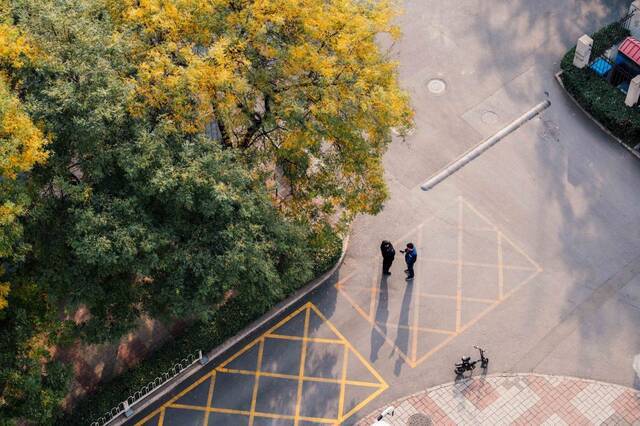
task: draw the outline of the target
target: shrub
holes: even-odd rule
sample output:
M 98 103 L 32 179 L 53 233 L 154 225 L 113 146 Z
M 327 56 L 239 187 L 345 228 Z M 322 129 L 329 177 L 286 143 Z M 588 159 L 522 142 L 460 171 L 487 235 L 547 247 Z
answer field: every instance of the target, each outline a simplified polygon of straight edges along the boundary
M 561 62 L 562 80 L 566 89 L 577 101 L 580 105 L 613 134 L 624 142 L 628 146 L 632 147 L 640 142 L 640 112 L 635 108 L 625 106 L 625 95 L 619 90 L 611 85 L 604 79 L 598 76 L 588 68 L 579 69 L 572 65 L 575 52 L 575 47 L 566 53 Z M 592 51 L 592 57 L 597 57 L 612 45 L 617 43 L 629 35 L 629 31 L 616 22 L 600 30 L 592 35 L 594 42 L 594 47 Z
M 198 350 L 208 351 L 218 346 L 265 313 L 280 300 L 271 300 L 267 308 L 257 310 L 252 301 L 237 296 L 225 303 L 209 321 L 196 323 L 190 326 L 179 336 L 171 342 L 164 345 L 148 358 L 137 366 L 106 383 L 101 384 L 94 393 L 81 400 L 72 412 L 66 414 L 55 423 L 59 425 L 70 425 L 89 424 L 131 394 L 168 370 L 179 360 Z M 339 259 L 342 249 L 342 239 L 334 232 L 325 229 L 318 233 L 311 243 L 314 254 L 315 270 L 318 274 L 327 270 Z M 291 292 L 298 289 L 292 287 Z

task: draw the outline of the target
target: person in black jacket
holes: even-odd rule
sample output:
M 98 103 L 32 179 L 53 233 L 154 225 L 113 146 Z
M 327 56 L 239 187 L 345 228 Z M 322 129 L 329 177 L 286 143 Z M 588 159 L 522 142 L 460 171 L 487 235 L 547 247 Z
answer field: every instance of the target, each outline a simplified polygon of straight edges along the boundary
M 395 250 L 390 241 L 384 240 L 381 244 L 380 248 L 383 259 L 383 275 L 391 275 L 391 272 L 389 270 L 394 260 L 395 256 Z

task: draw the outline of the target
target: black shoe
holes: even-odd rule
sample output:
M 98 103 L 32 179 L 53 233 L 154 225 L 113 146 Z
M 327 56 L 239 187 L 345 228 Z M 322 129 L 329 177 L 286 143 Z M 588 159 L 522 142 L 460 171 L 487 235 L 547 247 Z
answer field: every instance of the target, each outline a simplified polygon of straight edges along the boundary
M 404 272 L 407 273 L 410 271 L 407 269 L 405 269 Z
M 391 275 L 391 272 L 383 272 L 384 275 Z
M 406 281 L 410 281 L 414 279 L 414 276 L 408 276 L 406 279 Z

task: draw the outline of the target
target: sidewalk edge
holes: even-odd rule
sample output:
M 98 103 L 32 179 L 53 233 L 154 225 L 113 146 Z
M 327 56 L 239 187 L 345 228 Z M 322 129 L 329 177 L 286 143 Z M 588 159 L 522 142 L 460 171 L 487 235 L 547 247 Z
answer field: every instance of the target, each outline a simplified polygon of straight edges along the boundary
M 111 422 L 110 425 L 117 426 L 124 425 L 130 418 L 143 411 L 156 402 L 179 385 L 215 361 L 219 356 L 266 324 L 286 311 L 323 284 L 332 276 L 333 276 L 343 263 L 347 250 L 350 236 L 348 232 L 343 241 L 341 256 L 333 266 L 326 272 L 312 280 L 303 287 L 284 300 L 275 305 L 272 309 L 243 329 L 238 333 L 210 351 L 206 355 L 208 359 L 207 363 L 203 365 L 197 364 L 195 368 L 188 369 L 184 374 L 167 382 L 161 391 L 151 396 L 134 409 L 134 415 L 127 418 L 121 416 Z
M 627 391 L 632 391 L 640 396 L 640 390 L 631 387 L 592 379 L 570 376 L 548 374 L 536 373 L 504 373 L 498 373 L 486 375 L 473 376 L 460 381 L 452 381 L 425 389 L 396 399 L 363 416 L 357 420 L 356 425 L 362 426 L 361 423 L 366 420 L 375 416 L 388 406 L 398 407 L 403 402 L 413 397 L 436 391 L 440 389 L 470 382 L 474 380 L 483 380 L 489 378 L 496 378 L 503 377 L 507 378 L 520 377 L 542 377 L 546 378 L 550 377 L 565 380 L 580 381 L 592 384 L 599 384 L 609 386 Z
M 555 74 L 555 78 L 565 93 L 582 112 L 603 131 L 619 144 L 637 158 L 640 159 L 640 152 L 634 149 L 623 143 L 621 139 L 617 137 L 583 108 L 580 104 L 568 91 L 565 87 L 560 75 L 564 74 L 562 70 Z

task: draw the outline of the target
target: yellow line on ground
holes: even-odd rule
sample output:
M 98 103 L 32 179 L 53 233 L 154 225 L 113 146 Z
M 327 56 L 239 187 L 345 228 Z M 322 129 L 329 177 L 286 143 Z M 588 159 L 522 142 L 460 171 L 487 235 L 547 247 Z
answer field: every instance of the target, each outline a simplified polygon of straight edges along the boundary
M 207 410 L 208 412 L 215 413 L 228 414 L 246 416 L 250 416 L 250 412 L 245 410 L 230 409 L 224 408 L 208 408 L 197 406 L 179 404 L 170 408 L 186 409 L 187 410 L 200 411 Z M 292 420 L 296 417 L 292 415 L 255 411 L 254 416 L 275 419 Z M 312 417 L 300 416 L 300 421 L 305 421 L 321 423 L 335 424 L 338 419 L 333 419 L 318 417 Z
M 344 419 L 346 419 L 363 408 L 365 406 L 388 388 L 388 385 L 384 387 L 379 389 L 373 393 L 368 397 L 362 401 L 357 405 L 350 410 L 349 412 L 344 415 Z
M 375 369 L 372 368 L 366 360 L 353 346 L 337 329 L 318 309 L 315 305 L 311 304 L 311 307 L 332 330 L 337 335 L 344 340 L 346 346 L 348 346 L 351 351 L 374 376 L 380 383 L 382 385 L 386 387 L 388 386 L 386 382 Z
M 496 228 L 494 227 L 479 227 L 471 226 L 473 227 L 466 226 L 463 230 L 470 231 L 491 232 L 496 232 Z
M 498 242 L 498 277 L 499 297 L 500 301 L 503 297 L 504 285 L 503 257 L 502 242 L 502 235 L 499 231 L 497 236 Z
M 367 315 L 362 309 L 351 297 L 344 289 L 338 288 L 338 289 L 347 300 L 358 313 L 366 320 L 370 322 L 372 326 L 385 341 L 393 348 L 397 349 L 399 354 L 410 366 L 415 367 L 415 366 L 407 354 L 406 354 L 398 347 L 376 323 L 372 323 L 368 320 Z
M 305 339 L 303 340 L 300 358 L 300 364 L 298 378 L 298 383 L 296 404 L 295 409 L 294 426 L 298 426 L 299 423 L 301 406 L 303 388 L 304 378 L 304 372 L 306 357 L 306 351 L 307 347 Z M 311 305 L 309 301 L 305 306 L 306 310 L 305 315 L 303 337 L 306 339 L 308 335 L 310 312 L 309 306 Z
M 199 406 L 187 404 L 168 404 L 166 408 L 184 409 L 196 411 L 208 411 L 208 408 L 203 406 Z
M 439 344 L 433 348 L 421 357 L 415 362 L 415 366 L 421 363 L 428 358 L 445 346 L 450 342 L 456 337 L 460 334 L 456 333 L 449 336 L 443 341 Z
M 379 288 L 378 277 L 381 276 L 381 268 L 376 268 L 376 273 L 372 275 L 372 279 L 371 284 L 372 296 L 370 297 L 369 318 L 370 322 L 374 321 L 375 317 L 376 298 L 372 294 L 379 292 Z
M 261 371 L 259 376 L 292 380 L 299 380 L 299 375 L 294 375 L 279 373 L 274 373 L 265 371 Z M 326 383 L 341 384 L 340 380 L 336 378 L 304 376 L 304 381 Z M 237 374 L 251 376 L 257 375 L 255 371 L 248 370 L 230 369 L 225 368 L 218 370 L 220 373 Z M 370 387 L 377 387 L 381 384 L 361 381 L 348 380 L 346 384 Z
M 463 266 L 481 267 L 490 268 L 497 268 L 499 264 L 494 264 L 478 262 L 466 261 L 462 261 Z M 423 260 L 426 262 L 448 264 L 453 265 L 457 265 L 461 262 L 457 260 L 451 260 L 439 258 L 427 258 Z M 539 269 L 536 267 L 531 267 L 512 265 L 503 265 L 504 270 L 514 270 L 535 271 Z M 465 228 L 463 231 L 467 229 Z
M 420 303 L 419 291 L 420 293 L 420 285 L 421 275 L 419 270 L 418 272 L 418 279 L 414 279 L 413 284 L 415 284 L 414 290 L 415 294 L 413 295 L 414 301 L 414 314 L 413 329 L 410 329 L 410 333 L 412 342 L 411 355 L 411 359 L 415 362 L 417 357 L 418 335 L 418 328 Z M 418 226 L 418 237 L 416 243 L 418 247 L 422 248 L 423 229 L 423 225 Z
M 458 332 L 461 327 L 461 315 L 462 293 L 462 276 L 463 268 L 462 270 L 463 248 L 463 209 L 462 198 L 459 196 L 458 211 L 458 246 L 457 244 L 458 252 L 457 283 L 456 294 L 456 331 Z
M 154 416 L 165 407 L 177 400 L 197 386 L 215 374 L 215 371 L 211 371 L 184 389 L 164 404 L 142 420 L 135 425 L 138 426 L 142 425 L 152 417 Z
M 345 276 L 344 278 L 338 280 L 338 282 L 334 285 L 335 287 L 342 286 L 349 281 L 352 277 L 356 275 L 358 271 L 353 271 Z
M 457 296 L 449 295 L 436 294 L 426 293 L 420 293 L 419 295 L 420 297 L 440 299 L 457 300 Z M 487 304 L 493 303 L 499 299 L 488 299 L 471 297 L 467 297 L 463 296 L 461 301 L 467 301 L 483 303 L 489 303 Z
M 257 361 L 256 366 L 256 371 L 250 409 L 249 426 L 253 426 L 255 409 L 256 405 L 260 376 L 264 347 L 264 338 L 260 338 Z
M 453 330 L 449 330 L 433 328 L 408 325 L 400 324 L 389 324 L 381 322 L 376 322 L 376 324 L 384 326 L 390 326 L 397 327 L 402 329 L 415 330 L 423 332 L 428 332 L 440 334 L 444 334 L 451 335 L 457 333 Z
M 214 369 L 214 373 L 211 378 L 208 394 L 207 399 L 207 407 L 211 407 L 212 402 L 212 398 L 215 385 L 215 371 Z M 208 410 L 205 414 L 204 422 L 204 426 L 208 426 L 209 415 L 209 411 Z
M 164 408 L 160 410 L 160 414 L 158 424 L 158 426 L 163 426 L 165 413 L 165 409 Z
M 492 231 L 497 231 L 497 229 L 496 225 L 483 214 L 477 210 L 477 209 L 464 199 L 464 197 L 460 197 L 461 201 L 465 205 L 484 221 L 489 225 Z M 472 228 L 466 228 L 469 229 L 474 229 Z
M 338 418 L 341 423 L 343 418 L 344 404 L 344 399 L 346 384 L 346 380 L 348 364 L 348 360 L 349 348 L 346 346 L 344 346 L 343 358 L 341 374 L 340 388 L 338 412 Z
M 314 311 L 334 332 L 338 336 L 345 341 L 345 345 L 360 361 L 379 382 L 379 389 L 370 395 L 353 408 L 340 419 L 340 423 L 361 409 L 367 404 L 387 389 L 389 385 L 387 383 L 381 376 L 353 346 L 327 318 L 319 311 L 315 305 L 311 304 L 311 307 Z M 407 363 L 411 362 L 400 350 L 399 353 Z M 388 339 L 385 333 L 380 333 L 387 341 Z M 346 384 L 351 384 L 351 381 L 346 381 Z M 374 323 L 373 327 L 377 327 Z
M 506 241 L 529 261 L 534 266 L 537 271 L 538 272 L 542 272 L 543 268 L 536 262 L 521 248 L 509 238 L 506 235 L 502 234 L 503 239 Z
M 343 344 L 342 340 L 326 338 L 308 337 L 306 338 L 298 336 L 291 336 L 275 334 L 265 334 L 264 337 L 267 338 L 296 341 L 302 341 L 320 343 Z
M 278 328 L 283 325 L 297 315 L 303 310 L 306 309 L 306 304 L 296 310 L 272 327 L 266 332 L 263 334 L 272 334 L 272 332 Z M 256 339 L 247 345 L 217 367 L 223 367 L 227 365 L 241 355 L 249 350 L 258 343 L 259 339 Z

